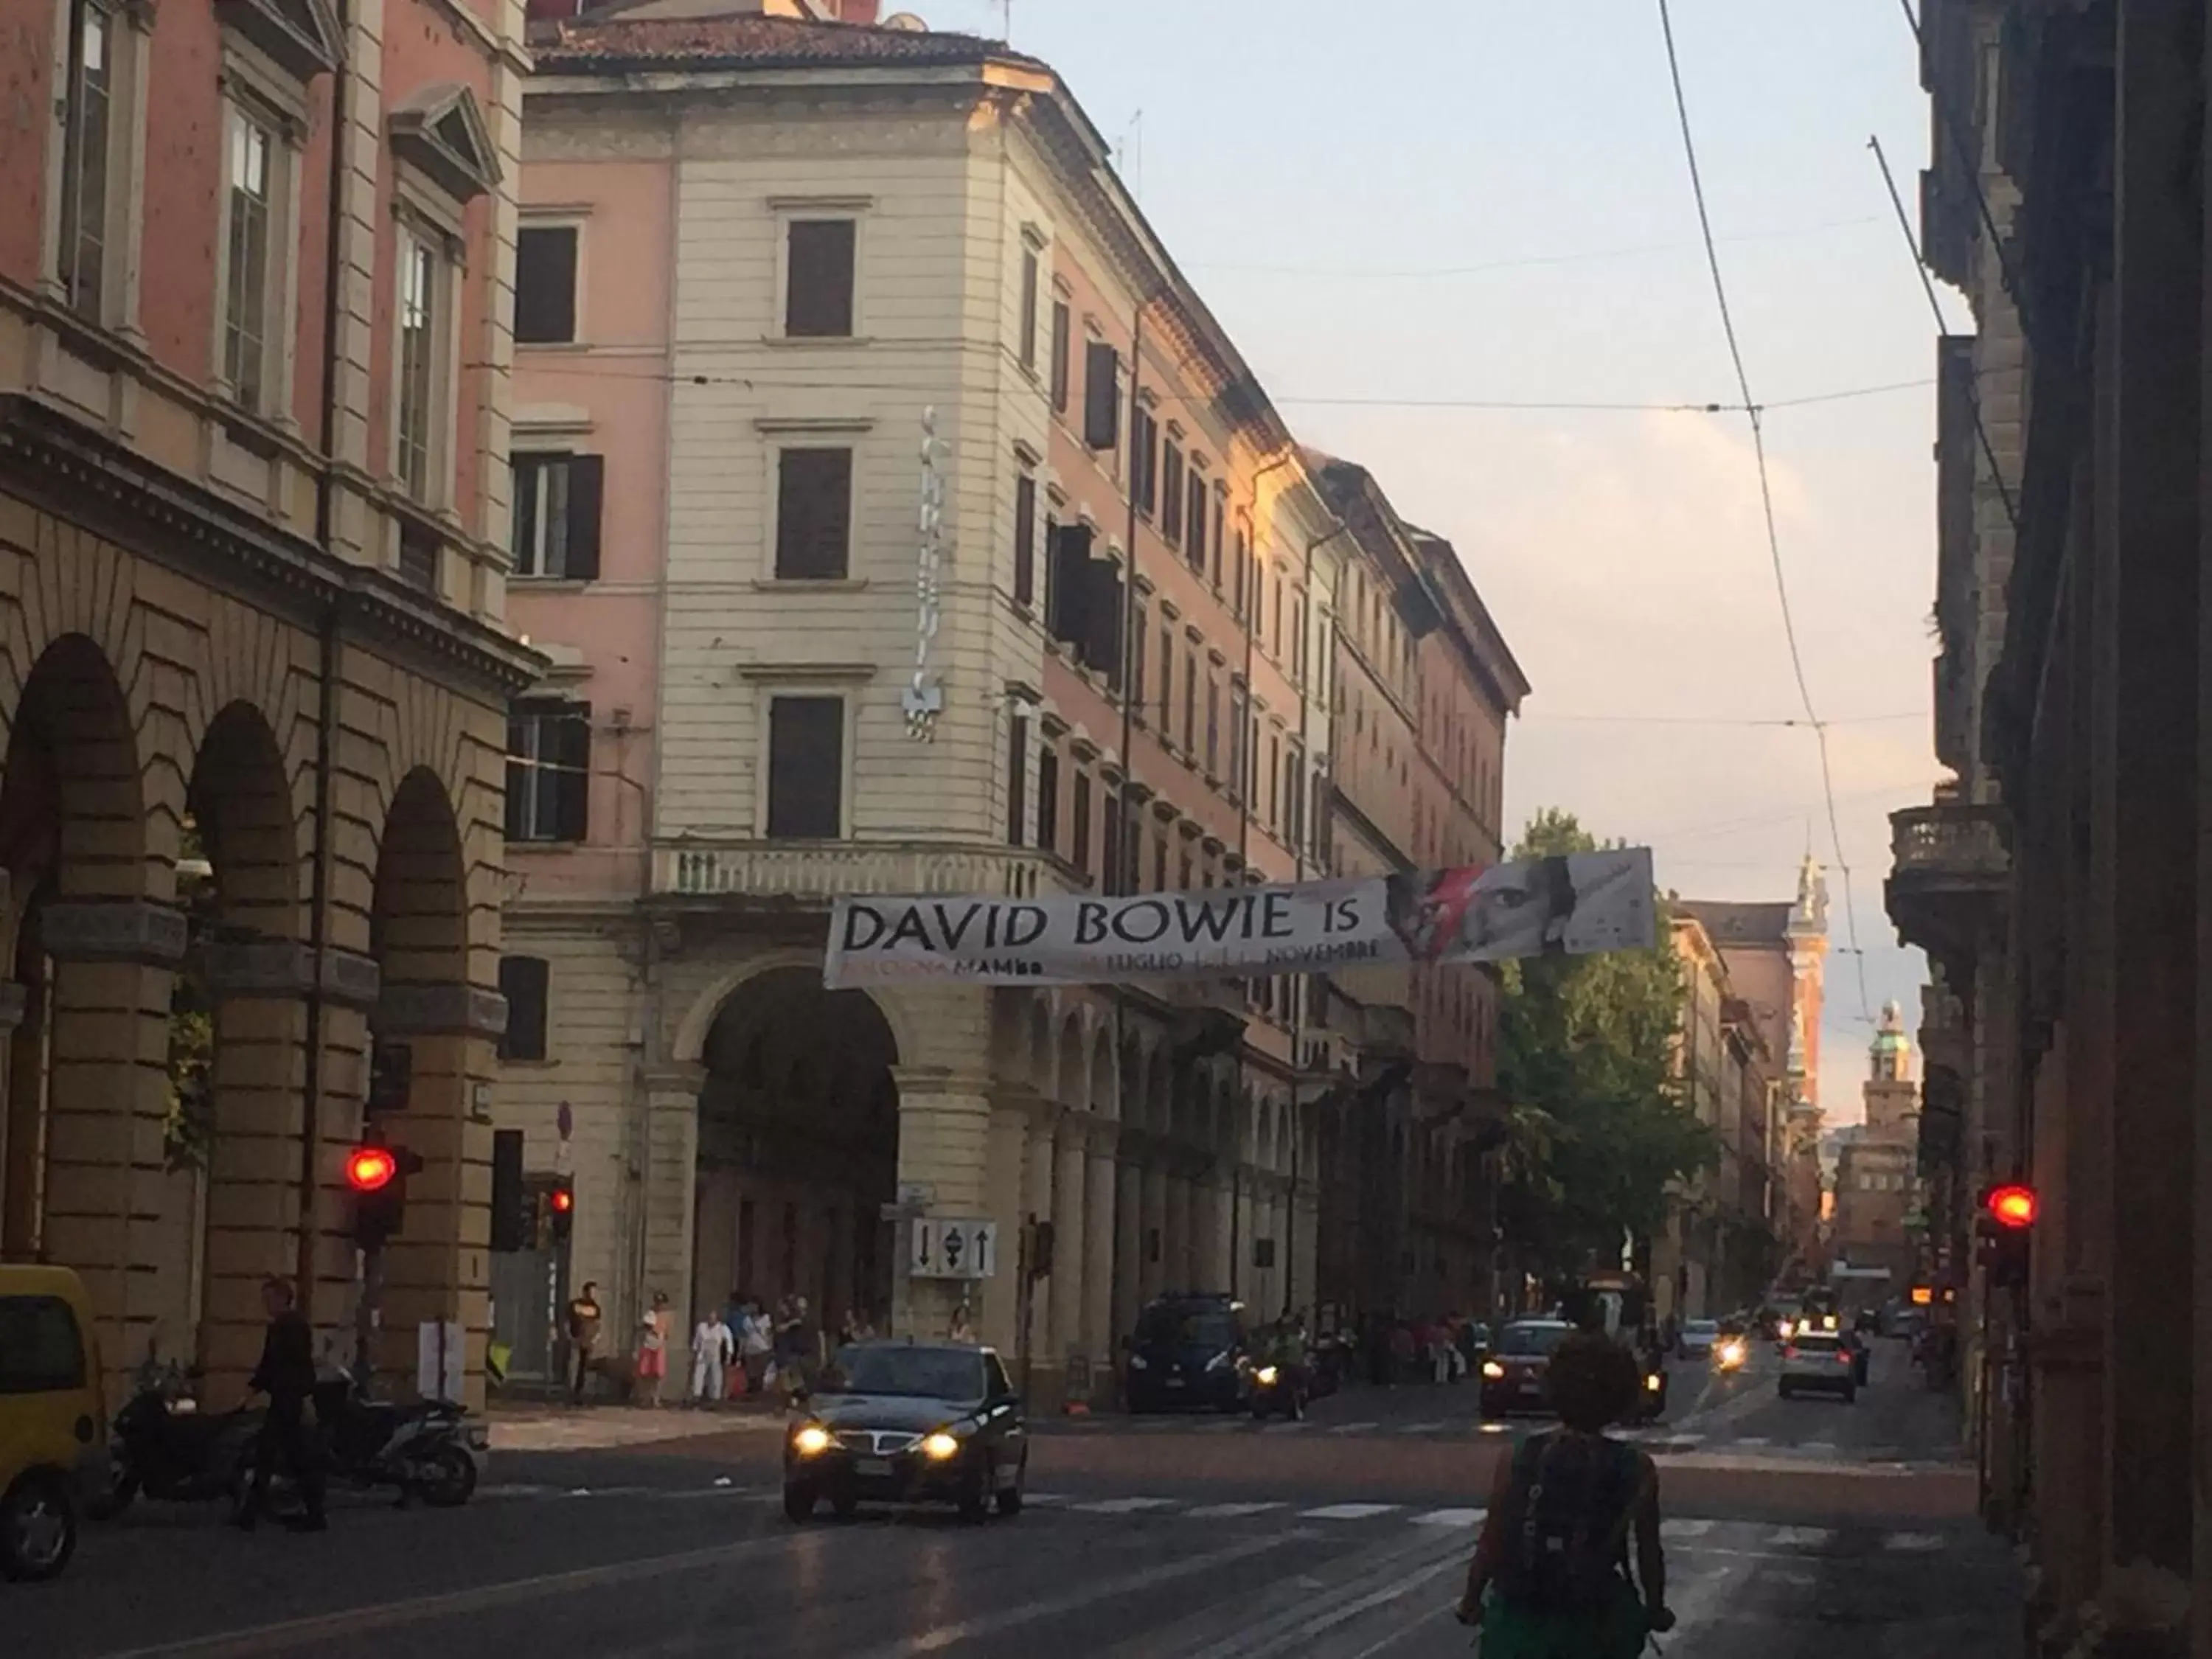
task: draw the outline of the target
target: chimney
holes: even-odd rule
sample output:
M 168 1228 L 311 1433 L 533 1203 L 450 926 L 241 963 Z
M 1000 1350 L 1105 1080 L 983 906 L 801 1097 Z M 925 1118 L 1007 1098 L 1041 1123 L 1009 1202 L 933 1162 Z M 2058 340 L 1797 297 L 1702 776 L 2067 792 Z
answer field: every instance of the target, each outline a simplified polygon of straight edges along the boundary
M 834 0 L 839 21 L 845 23 L 868 26 L 878 24 L 881 0 Z

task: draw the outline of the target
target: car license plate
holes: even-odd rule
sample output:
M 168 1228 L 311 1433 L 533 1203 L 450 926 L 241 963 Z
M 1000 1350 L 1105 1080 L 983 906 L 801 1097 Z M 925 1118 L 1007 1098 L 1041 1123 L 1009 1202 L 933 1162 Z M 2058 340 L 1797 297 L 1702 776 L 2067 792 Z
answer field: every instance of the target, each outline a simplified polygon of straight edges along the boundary
M 863 1477 L 888 1477 L 893 1472 L 890 1460 L 884 1458 L 866 1457 L 855 1459 L 854 1465 L 854 1474 Z

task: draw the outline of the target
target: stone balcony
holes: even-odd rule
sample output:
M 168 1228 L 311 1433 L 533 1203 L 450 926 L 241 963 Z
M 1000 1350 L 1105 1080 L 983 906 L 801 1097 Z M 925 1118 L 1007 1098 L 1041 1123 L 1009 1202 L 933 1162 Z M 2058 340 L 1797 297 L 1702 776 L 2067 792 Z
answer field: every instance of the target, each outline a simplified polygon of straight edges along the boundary
M 814 842 L 702 838 L 662 842 L 653 849 L 653 883 L 654 896 L 744 908 L 806 910 L 824 908 L 837 897 L 860 895 L 971 895 L 1031 900 L 1088 891 L 1089 882 L 1054 854 L 1035 850 L 957 843 L 892 842 Z
M 1940 961 L 1970 963 L 1988 928 L 2001 917 L 2011 880 L 2010 855 L 2005 836 L 2006 815 L 2001 806 L 1941 801 L 1893 812 L 1893 867 L 1886 885 L 1887 909 L 1905 942 L 1924 948 Z

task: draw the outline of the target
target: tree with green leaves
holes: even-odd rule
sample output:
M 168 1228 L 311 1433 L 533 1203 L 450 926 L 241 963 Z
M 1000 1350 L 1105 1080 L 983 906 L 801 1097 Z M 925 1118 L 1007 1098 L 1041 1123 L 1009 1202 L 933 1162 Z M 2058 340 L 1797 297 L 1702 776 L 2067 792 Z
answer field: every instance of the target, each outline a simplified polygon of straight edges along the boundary
M 1498 1086 L 1508 1107 L 1507 1135 L 1500 1154 L 1500 1218 L 1505 1245 L 1525 1270 L 1546 1278 L 1570 1278 L 1595 1266 L 1617 1266 L 1625 1233 L 1648 1241 L 1665 1220 L 1669 1184 L 1687 1180 L 1717 1158 L 1716 1138 L 1683 1102 L 1673 1062 L 1683 988 L 1661 906 L 1658 944 L 1654 948 L 1572 957 L 1536 957 L 1503 964 L 1498 1030 Z M 1512 856 L 1525 859 L 1598 850 L 1599 843 L 1571 813 L 1547 808 L 1532 818 Z

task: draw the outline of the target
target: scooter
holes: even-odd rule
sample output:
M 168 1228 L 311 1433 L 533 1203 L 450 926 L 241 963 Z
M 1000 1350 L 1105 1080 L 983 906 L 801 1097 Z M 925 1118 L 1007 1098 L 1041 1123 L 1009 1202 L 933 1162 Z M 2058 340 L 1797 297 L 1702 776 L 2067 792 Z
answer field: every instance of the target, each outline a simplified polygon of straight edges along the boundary
M 137 1391 L 117 1415 L 110 1436 L 110 1482 L 92 1508 L 103 1520 L 123 1513 L 140 1494 L 162 1501 L 196 1503 L 236 1496 L 260 1430 L 262 1413 L 244 1409 L 221 1413 L 202 1412 L 190 1389 L 198 1376 L 172 1364 L 141 1370 Z
M 466 1408 L 449 1401 L 393 1402 L 371 1399 L 366 1383 L 352 1372 L 341 1370 L 316 1387 L 315 1406 L 331 1477 L 362 1491 L 381 1486 L 397 1488 L 402 1506 L 418 1498 L 431 1507 L 458 1507 L 470 1501 L 489 1455 L 489 1431 L 483 1424 L 467 1421 Z
M 1260 1421 L 1279 1413 L 1294 1422 L 1304 1419 L 1307 1399 L 1306 1382 L 1288 1367 L 1263 1363 L 1250 1372 L 1249 1382 L 1249 1401 L 1253 1419 Z

